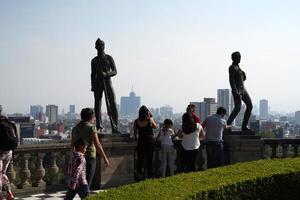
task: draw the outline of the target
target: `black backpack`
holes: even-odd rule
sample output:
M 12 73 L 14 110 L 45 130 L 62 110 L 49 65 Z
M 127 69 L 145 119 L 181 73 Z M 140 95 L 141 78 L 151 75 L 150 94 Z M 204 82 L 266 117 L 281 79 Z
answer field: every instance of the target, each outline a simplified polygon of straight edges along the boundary
M 12 123 L 6 118 L 4 117 L 0 117 L 0 150 L 6 151 L 15 149 L 18 145 L 17 131 L 16 126 Z

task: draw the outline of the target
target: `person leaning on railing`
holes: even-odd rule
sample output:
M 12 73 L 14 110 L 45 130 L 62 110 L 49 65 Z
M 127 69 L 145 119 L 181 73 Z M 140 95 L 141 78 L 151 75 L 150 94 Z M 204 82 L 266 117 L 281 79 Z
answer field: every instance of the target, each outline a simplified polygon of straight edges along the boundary
M 95 173 L 96 167 L 96 151 L 103 158 L 105 163 L 106 167 L 110 164 L 100 142 L 96 130 L 92 124 L 94 113 L 93 109 L 89 108 L 84 108 L 81 112 L 81 121 L 73 128 L 72 133 L 71 145 L 71 149 L 74 150 L 74 145 L 75 141 L 79 138 L 82 138 L 88 144 L 87 149 L 85 154 L 86 164 L 86 176 L 89 188 L 91 187 L 92 180 Z

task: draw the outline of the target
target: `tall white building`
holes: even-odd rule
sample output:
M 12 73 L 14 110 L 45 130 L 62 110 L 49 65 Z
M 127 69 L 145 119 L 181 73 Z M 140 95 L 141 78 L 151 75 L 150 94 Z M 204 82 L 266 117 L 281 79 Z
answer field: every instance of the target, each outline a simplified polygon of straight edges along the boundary
M 217 92 L 217 102 L 219 107 L 224 107 L 226 110 L 228 115 L 231 111 L 232 97 L 230 90 L 231 89 L 218 89 Z
M 55 123 L 58 119 L 58 106 L 54 105 L 47 105 L 46 108 L 46 115 L 48 118 L 48 122 L 51 124 Z
M 259 112 L 260 119 L 268 119 L 268 100 L 264 99 L 262 99 L 261 101 L 260 99 Z
M 295 123 L 299 125 L 300 125 L 300 111 L 296 111 L 295 114 Z

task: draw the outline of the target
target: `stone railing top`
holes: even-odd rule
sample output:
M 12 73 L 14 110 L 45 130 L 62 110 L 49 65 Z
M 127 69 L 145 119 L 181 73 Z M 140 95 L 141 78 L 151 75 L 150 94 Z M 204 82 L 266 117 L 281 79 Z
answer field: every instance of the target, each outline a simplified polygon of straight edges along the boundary
M 263 138 L 261 139 L 265 145 L 283 144 L 299 144 L 300 146 L 300 139 L 296 138 L 298 139 L 294 138 L 296 139 L 292 138 L 282 138 L 284 139 L 278 138 Z
M 66 150 L 70 149 L 70 143 L 52 143 L 50 144 L 39 144 L 23 145 L 19 145 L 17 149 L 14 150 L 14 152 L 25 152 L 40 151 L 45 152 L 45 151 L 62 150 Z

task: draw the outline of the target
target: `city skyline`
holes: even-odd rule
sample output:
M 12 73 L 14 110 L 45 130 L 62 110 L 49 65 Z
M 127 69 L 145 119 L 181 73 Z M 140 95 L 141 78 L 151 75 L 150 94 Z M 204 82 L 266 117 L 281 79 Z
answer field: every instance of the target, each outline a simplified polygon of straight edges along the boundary
M 299 69 L 297 57 L 300 51 L 300 41 L 298 36 L 300 32 L 300 3 L 296 1 L 254 1 L 248 2 L 232 1 L 212 1 L 208 2 L 192 1 L 188 3 L 180 1 L 153 1 L 149 2 L 131 1 L 114 1 L 110 2 L 98 1 L 79 2 L 67 1 L 32 1 L 20 2 L 3 0 L 0 9 L 0 24 L 3 28 L 0 34 L 0 67 L 2 76 L 0 87 L 1 95 L 0 102 L 4 107 L 5 112 L 10 113 L 19 112 L 27 114 L 29 105 L 40 105 L 55 104 L 67 110 L 70 103 L 75 104 L 78 109 L 85 107 L 93 107 L 93 97 L 90 84 L 90 61 L 96 54 L 94 43 L 98 36 L 106 42 L 106 53 L 112 55 L 116 63 L 118 75 L 112 79 L 115 89 L 117 99 L 127 94 L 132 85 L 139 96 L 143 97 L 143 104 L 152 107 L 159 107 L 167 103 L 173 107 L 175 112 L 183 112 L 188 102 L 201 100 L 205 97 L 216 97 L 216 89 L 221 88 L 230 88 L 228 78 L 228 68 L 231 63 L 230 56 L 233 51 L 240 51 L 242 56 L 241 67 L 247 74 L 246 87 L 256 105 L 260 99 L 268 99 L 273 110 L 290 113 L 300 110 L 300 95 L 294 94 L 297 90 Z

